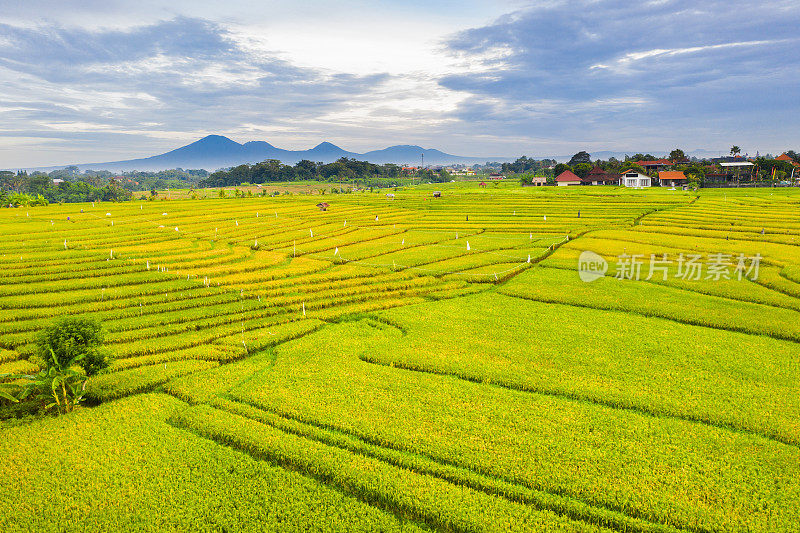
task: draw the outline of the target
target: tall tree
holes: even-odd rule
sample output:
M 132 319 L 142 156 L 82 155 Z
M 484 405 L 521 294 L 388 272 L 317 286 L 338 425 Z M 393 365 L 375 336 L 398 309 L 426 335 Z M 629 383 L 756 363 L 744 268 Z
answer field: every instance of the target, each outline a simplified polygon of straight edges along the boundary
M 672 162 L 676 162 L 685 161 L 687 158 L 683 150 L 679 148 L 670 151 L 669 158 Z
M 572 156 L 572 157 L 568 163 L 571 167 L 578 164 L 583 163 L 591 164 L 591 157 L 589 153 L 585 151 L 580 151 Z

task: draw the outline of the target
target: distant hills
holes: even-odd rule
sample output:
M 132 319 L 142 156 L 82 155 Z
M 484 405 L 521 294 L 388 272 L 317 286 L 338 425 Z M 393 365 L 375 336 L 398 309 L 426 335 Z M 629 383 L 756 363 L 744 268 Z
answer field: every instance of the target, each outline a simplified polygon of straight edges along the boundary
M 289 150 L 278 148 L 265 141 L 252 141 L 241 144 L 221 135 L 209 135 L 190 144 L 162 154 L 144 158 L 110 162 L 75 164 L 81 170 L 106 170 L 119 172 L 135 170 L 144 171 L 155 171 L 174 168 L 215 170 L 239 165 L 245 163 L 255 163 L 268 159 L 277 159 L 286 164 L 294 164 L 301 160 L 329 163 L 343 157 L 352 158 L 377 164 L 392 163 L 417 166 L 421 163 L 424 154 L 424 165 L 482 164 L 488 161 L 497 162 L 513 162 L 517 157 L 475 157 L 452 155 L 436 149 L 424 148 L 414 145 L 397 145 L 382 149 L 359 153 L 345 150 L 329 142 L 323 142 L 308 150 Z M 606 159 L 613 157 L 622 160 L 626 154 L 649 153 L 658 157 L 666 156 L 669 152 L 659 151 L 633 151 L 627 152 L 599 151 L 591 153 L 592 159 Z M 721 152 L 698 149 L 686 154 L 699 158 L 720 156 Z M 554 159 L 558 161 L 568 161 L 572 155 L 553 156 L 531 154 L 534 159 Z M 66 165 L 30 169 L 47 171 L 66 167 Z
M 276 147 L 264 141 L 252 141 L 240 144 L 224 136 L 216 135 L 209 135 L 190 144 L 162 154 L 145 158 L 111 162 L 77 164 L 80 170 L 90 169 L 95 170 L 124 171 L 136 170 L 145 171 L 154 171 L 174 168 L 215 170 L 247 163 L 254 163 L 269 159 L 277 159 L 286 164 L 294 164 L 301 160 L 329 163 L 343 157 L 353 158 L 377 164 L 389 163 L 419 165 L 423 155 L 425 165 L 469 164 L 484 163 L 488 161 L 513 161 L 515 158 L 501 157 L 467 157 L 448 154 L 436 149 L 427 149 L 413 145 L 399 145 L 363 153 L 349 152 L 329 142 L 323 142 L 308 150 L 287 150 Z M 64 168 L 65 165 L 47 169 Z

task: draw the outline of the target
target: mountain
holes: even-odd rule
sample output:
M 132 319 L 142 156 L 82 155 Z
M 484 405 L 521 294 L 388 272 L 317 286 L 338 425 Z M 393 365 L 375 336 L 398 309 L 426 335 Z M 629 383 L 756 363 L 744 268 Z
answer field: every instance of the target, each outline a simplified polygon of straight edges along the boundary
M 293 164 L 304 159 L 319 162 L 329 163 L 343 157 L 365 160 L 377 164 L 393 163 L 418 165 L 421 161 L 423 153 L 425 165 L 442 165 L 458 163 L 466 164 L 483 163 L 487 161 L 513 161 L 513 158 L 466 157 L 451 155 L 435 149 L 426 149 L 412 145 L 400 145 L 363 153 L 359 153 L 347 151 L 327 141 L 323 142 L 308 150 L 287 150 L 276 147 L 265 141 L 252 141 L 240 144 L 224 136 L 216 135 L 209 135 L 190 144 L 162 154 L 144 158 L 112 162 L 79 164 L 75 165 L 81 170 L 90 170 L 128 171 L 132 170 L 151 171 L 176 168 L 214 170 L 249 163 L 254 163 L 269 159 L 277 159 L 286 164 Z M 51 170 L 64 167 L 62 166 L 30 170 Z

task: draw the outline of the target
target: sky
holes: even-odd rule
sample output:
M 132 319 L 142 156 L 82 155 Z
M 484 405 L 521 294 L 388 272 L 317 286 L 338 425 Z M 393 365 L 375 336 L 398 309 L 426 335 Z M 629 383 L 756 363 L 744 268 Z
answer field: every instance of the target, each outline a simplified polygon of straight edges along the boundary
M 458 155 L 496 157 L 567 155 L 579 151 L 668 151 L 675 147 L 726 152 L 734 144 L 750 155 L 800 149 L 800 1 L 614 1 L 412 0 L 255 2 L 243 1 L 0 0 L 0 169 L 122 160 L 159 154 L 211 134 L 225 135 L 236 141 L 264 140 L 284 149 L 307 149 L 325 140 L 357 153 L 397 144 L 416 144 Z

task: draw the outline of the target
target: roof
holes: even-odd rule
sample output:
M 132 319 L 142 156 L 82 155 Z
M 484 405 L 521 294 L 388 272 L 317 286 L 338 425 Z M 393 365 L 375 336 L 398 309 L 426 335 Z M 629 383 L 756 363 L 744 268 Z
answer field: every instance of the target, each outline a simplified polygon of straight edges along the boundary
M 630 173 L 634 173 L 638 175 L 638 176 L 645 177 L 649 178 L 650 177 L 635 170 L 629 169 L 627 170 L 622 172 L 621 175 L 625 175 Z
M 566 170 L 560 174 L 556 177 L 555 182 L 580 182 L 582 179 L 569 170 Z
M 643 166 L 671 166 L 674 164 L 670 161 L 665 159 L 660 159 L 658 160 L 647 161 L 643 161 L 633 162 Z
M 687 178 L 683 172 L 684 171 L 662 171 L 658 173 L 659 180 L 686 180 Z
M 596 166 L 591 169 L 587 176 L 583 181 L 587 182 L 602 181 L 616 181 L 620 179 L 620 174 L 607 172 L 601 168 Z
M 775 160 L 784 161 L 790 162 L 793 166 L 798 167 L 800 167 L 800 164 L 796 162 L 789 156 L 785 153 L 784 153 L 779 156 L 775 158 Z
M 753 166 L 753 163 L 748 161 L 739 161 L 735 162 L 724 162 L 718 163 L 722 167 L 742 167 Z

